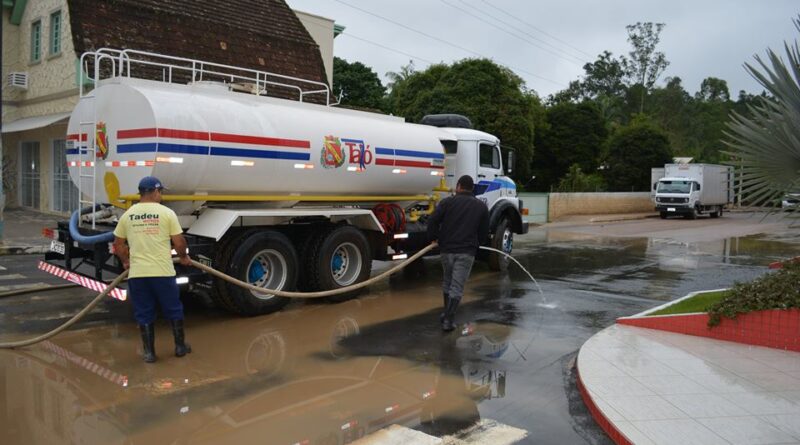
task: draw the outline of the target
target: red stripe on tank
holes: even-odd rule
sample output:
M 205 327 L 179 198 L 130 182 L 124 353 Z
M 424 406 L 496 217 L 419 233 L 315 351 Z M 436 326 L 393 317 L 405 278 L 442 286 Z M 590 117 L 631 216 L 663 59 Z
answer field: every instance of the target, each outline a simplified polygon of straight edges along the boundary
M 117 131 L 117 138 L 120 139 L 139 138 L 152 137 L 156 137 L 157 133 L 155 128 L 145 128 L 141 129 L 121 130 Z
M 310 149 L 310 141 L 298 140 L 279 138 L 252 136 L 219 133 L 211 133 L 211 141 L 248 144 L 276 146 L 298 148 Z

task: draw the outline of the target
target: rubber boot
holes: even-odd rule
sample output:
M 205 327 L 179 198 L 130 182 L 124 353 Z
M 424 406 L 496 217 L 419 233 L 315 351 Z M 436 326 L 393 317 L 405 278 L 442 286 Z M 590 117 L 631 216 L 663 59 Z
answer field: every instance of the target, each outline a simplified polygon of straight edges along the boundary
M 439 317 L 440 322 L 444 322 L 445 313 L 447 305 L 449 298 L 449 294 L 445 293 L 443 293 L 443 305 L 442 307 L 443 309 Z
M 154 363 L 157 359 L 154 346 L 155 341 L 154 324 L 150 323 L 145 325 L 139 325 L 140 332 L 142 340 L 143 348 L 143 357 L 144 361 L 148 363 Z
M 184 331 L 183 320 L 171 320 L 172 329 L 174 338 L 175 346 L 175 356 L 179 357 L 183 357 L 188 353 L 192 353 L 191 346 L 185 342 L 185 336 Z
M 455 325 L 454 320 L 456 311 L 459 304 L 460 300 L 450 298 L 445 309 L 445 312 L 442 323 L 442 330 L 445 332 L 449 332 L 455 329 Z

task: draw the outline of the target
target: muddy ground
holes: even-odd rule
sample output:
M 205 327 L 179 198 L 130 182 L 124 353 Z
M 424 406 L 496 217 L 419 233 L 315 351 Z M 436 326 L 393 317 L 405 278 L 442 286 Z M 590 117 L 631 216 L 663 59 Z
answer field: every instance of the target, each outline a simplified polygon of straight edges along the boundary
M 762 275 L 770 262 L 799 254 L 798 230 L 788 227 L 790 221 L 733 212 L 715 220 L 649 219 L 611 223 L 590 223 L 585 220 L 543 226 L 515 239 L 514 254 L 539 282 L 534 284 L 518 269 L 502 274 L 490 272 L 483 263 L 476 265 L 457 317 L 459 329 L 445 336 L 439 327 L 441 269 L 436 258 L 427 258 L 421 275 L 402 274 L 372 288 L 360 298 L 342 303 L 294 302 L 277 314 L 244 319 L 204 307 L 201 301 L 187 301 L 187 337 L 195 351 L 181 360 L 172 356 L 168 325 L 157 326 L 157 363 L 149 366 L 141 361 L 138 333 L 127 304 L 110 300 L 70 331 L 37 346 L 14 351 L 0 351 L 0 427 L 4 444 L 72 443 L 194 443 L 343 444 L 395 423 L 440 436 L 452 434 L 484 418 L 527 430 L 526 444 L 610 444 L 589 416 L 576 391 L 572 365 L 582 342 L 621 316 L 630 315 L 696 290 L 721 288 Z M 71 315 L 93 296 L 91 291 L 73 289 L 0 299 L 0 341 L 20 338 L 48 330 Z M 13 280 L 53 281 L 36 270 L 37 256 L 0 257 L 1 273 Z

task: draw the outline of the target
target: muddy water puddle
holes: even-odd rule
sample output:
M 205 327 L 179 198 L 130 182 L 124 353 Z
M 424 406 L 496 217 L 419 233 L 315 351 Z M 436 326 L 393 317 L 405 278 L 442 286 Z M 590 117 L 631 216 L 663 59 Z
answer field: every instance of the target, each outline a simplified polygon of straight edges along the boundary
M 183 359 L 172 357 L 168 325 L 157 325 L 157 364 L 142 364 L 135 325 L 128 323 L 69 332 L 50 341 L 21 351 L 0 351 L 0 384 L 4 391 L 0 421 L 5 435 L 3 443 L 270 443 L 279 444 L 312 443 L 332 444 L 347 443 L 389 425 L 399 424 L 447 434 L 479 420 L 477 402 L 505 390 L 503 379 L 492 369 L 483 369 L 479 363 L 505 354 L 510 327 L 489 321 L 461 326 L 460 331 L 443 339 L 437 323 L 441 298 L 435 285 L 409 292 L 388 293 L 338 304 L 308 304 L 266 317 L 247 319 L 192 314 L 187 321 L 187 337 L 196 351 Z M 421 339 L 428 339 L 428 347 L 409 347 Z M 364 344 L 378 345 L 377 349 L 364 348 Z

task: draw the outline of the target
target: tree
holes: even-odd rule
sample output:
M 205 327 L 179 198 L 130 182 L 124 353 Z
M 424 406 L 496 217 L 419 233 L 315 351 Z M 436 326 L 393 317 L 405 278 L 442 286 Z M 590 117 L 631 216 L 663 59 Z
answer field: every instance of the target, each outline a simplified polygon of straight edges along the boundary
M 359 62 L 350 63 L 343 59 L 334 56 L 333 90 L 335 95 L 342 94 L 342 105 L 360 108 L 377 109 L 382 108 L 384 95 L 386 91 L 375 72 L 370 68 Z
M 605 179 L 611 191 L 646 191 L 650 190 L 651 168 L 659 167 L 672 161 L 670 143 L 666 133 L 651 123 L 646 117 L 639 116 L 628 125 L 620 129 L 609 138 L 608 145 L 608 156 L 606 160 Z
M 549 102 L 553 105 L 568 101 L 576 102 L 601 98 L 608 102 L 610 98 L 619 98 L 623 97 L 626 89 L 625 80 L 628 74 L 625 67 L 623 58 L 615 59 L 610 51 L 605 51 L 600 54 L 595 62 L 587 63 L 583 66 L 585 74 L 582 79 L 570 82 L 569 87 L 549 97 Z
M 600 164 L 603 145 L 607 136 L 605 122 L 598 108 L 592 102 L 585 102 L 580 104 L 562 103 L 554 106 L 546 111 L 547 127 L 537 132 L 533 169 L 536 175 L 536 190 L 547 191 L 551 185 L 558 184 L 559 180 L 566 174 L 571 165 L 575 164 L 584 172 L 595 172 Z
M 408 64 L 401 67 L 399 71 L 395 72 L 391 71 L 387 72 L 385 76 L 389 79 L 387 86 L 389 90 L 393 89 L 395 85 L 399 84 L 407 80 L 411 75 L 415 73 L 415 67 L 412 59 Z
M 407 120 L 419 122 L 425 114 L 456 113 L 469 117 L 475 128 L 496 135 L 504 146 L 515 147 L 517 158 L 516 169 L 512 174 L 524 184 L 530 177 L 530 167 L 534 142 L 534 123 L 543 109 L 537 96 L 525 89 L 523 80 L 509 70 L 486 59 L 465 59 L 452 65 L 438 64 L 429 66 L 426 70 L 412 73 L 403 81 L 395 84 L 389 96 L 389 111 L 397 115 L 405 116 Z
M 556 190 L 563 193 L 588 192 L 595 192 L 604 190 L 604 181 L 600 174 L 595 173 L 587 175 L 583 172 L 578 164 L 574 164 L 570 166 L 566 175 L 562 177 Z
M 587 98 L 596 98 L 601 96 L 610 97 L 622 97 L 626 88 L 625 79 L 628 73 L 624 63 L 624 59 L 615 59 L 610 51 L 605 51 L 600 54 L 595 62 L 585 64 L 583 68 L 586 74 L 582 83 L 583 90 Z
M 696 98 L 702 101 L 711 102 L 730 101 L 730 94 L 726 81 L 715 77 L 708 77 L 702 81 L 700 90 L 696 94 Z
M 796 39 L 793 46 L 785 42 L 787 64 L 770 48 L 767 52 L 768 62 L 756 55 L 755 59 L 761 68 L 745 63 L 746 70 L 771 94 L 771 98 L 760 97 L 755 104 L 748 106 L 750 117 L 746 117 L 735 111 L 731 113 L 725 144 L 732 148 L 728 153 L 739 167 L 739 180 L 742 187 L 743 201 L 755 205 L 761 205 L 780 199 L 785 193 L 800 191 L 800 47 Z M 800 16 L 792 21 L 800 32 Z
M 632 84 L 640 85 L 644 88 L 641 94 L 639 113 L 643 112 L 645 95 L 652 90 L 655 83 L 669 64 L 663 52 L 655 51 L 660 39 L 660 34 L 666 25 L 662 23 L 645 22 L 647 23 L 636 22 L 636 25 L 627 25 L 628 40 L 634 48 L 629 53 L 629 58 L 624 59 L 623 65 L 627 72 Z

